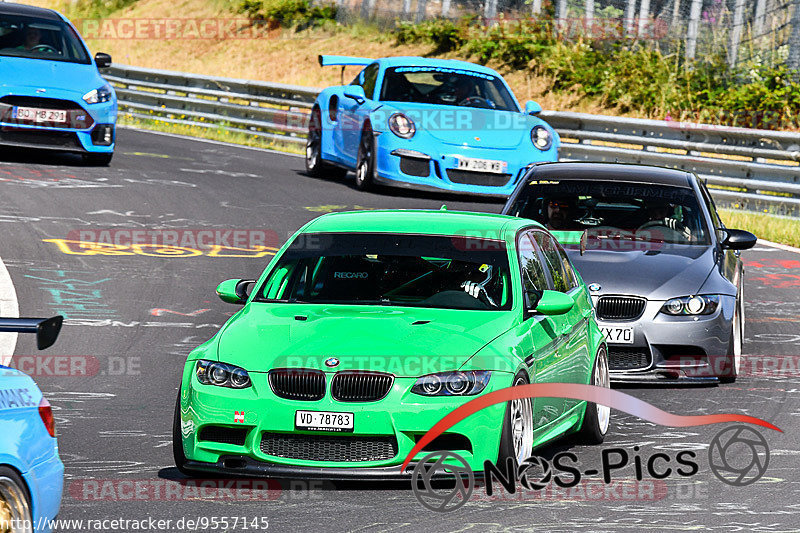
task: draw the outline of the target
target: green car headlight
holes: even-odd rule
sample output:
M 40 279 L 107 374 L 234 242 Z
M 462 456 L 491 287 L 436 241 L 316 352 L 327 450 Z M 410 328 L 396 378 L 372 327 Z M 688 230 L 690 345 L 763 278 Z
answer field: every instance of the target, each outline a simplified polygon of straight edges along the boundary
M 243 389 L 251 386 L 251 382 L 247 371 L 239 367 L 223 363 L 204 360 L 198 360 L 195 371 L 199 381 L 204 384 L 237 389 Z
M 696 296 L 690 296 L 670 299 L 661 307 L 661 312 L 668 315 L 679 316 L 707 315 L 715 312 L 719 303 L 719 297 L 716 295 L 700 295 Z
M 410 392 L 425 396 L 467 396 L 476 395 L 482 392 L 488 384 L 491 375 L 491 371 L 455 371 L 430 374 L 418 378 Z

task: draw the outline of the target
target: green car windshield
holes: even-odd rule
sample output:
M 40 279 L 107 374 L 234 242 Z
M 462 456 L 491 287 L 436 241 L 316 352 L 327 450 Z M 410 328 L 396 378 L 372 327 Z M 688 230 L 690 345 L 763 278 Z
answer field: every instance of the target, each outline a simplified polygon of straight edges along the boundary
M 378 233 L 306 233 L 298 236 L 282 255 L 253 300 L 263 302 L 334 304 L 384 305 L 473 310 L 511 310 L 512 303 L 508 256 L 504 241 L 480 238 Z

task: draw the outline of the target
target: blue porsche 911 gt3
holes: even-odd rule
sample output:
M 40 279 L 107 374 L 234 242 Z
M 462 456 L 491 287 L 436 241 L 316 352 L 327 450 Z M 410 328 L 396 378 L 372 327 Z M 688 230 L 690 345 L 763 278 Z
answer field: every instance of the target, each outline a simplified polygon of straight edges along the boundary
M 542 107 L 530 100 L 522 110 L 504 79 L 492 69 L 463 61 L 404 57 L 376 59 L 336 56 L 320 56 L 320 65 L 364 65 L 363 69 L 350 84 L 326 88 L 318 96 L 312 110 L 306 149 L 306 169 L 310 175 L 322 177 L 342 176 L 349 170 L 355 170 L 356 186 L 363 190 L 375 183 L 401 187 L 507 197 L 527 170 L 536 163 L 557 161 L 560 140 L 557 133 L 536 115 Z
M 114 89 L 101 77 L 98 69 L 111 65 L 110 55 L 99 53 L 92 59 L 81 37 L 67 19 L 53 10 L 10 3 L 0 3 L 0 145 L 39 149 L 48 149 L 82 154 L 91 164 L 108 165 L 114 152 L 117 103 Z

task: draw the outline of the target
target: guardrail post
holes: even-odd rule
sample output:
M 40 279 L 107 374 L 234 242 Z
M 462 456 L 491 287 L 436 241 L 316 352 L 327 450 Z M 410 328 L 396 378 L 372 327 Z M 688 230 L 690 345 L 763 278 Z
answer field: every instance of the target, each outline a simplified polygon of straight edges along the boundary
M 442 1 L 442 5 L 441 16 L 444 17 L 449 17 L 449 15 L 451 4 L 451 0 L 444 0 Z
M 567 0 L 557 0 L 557 22 L 558 26 L 562 31 L 566 28 L 567 6 Z
M 688 27 L 685 56 L 687 61 L 694 61 L 696 53 L 696 49 L 699 25 L 702 7 L 702 0 L 692 0 L 690 12 L 690 18 Z
M 594 17 L 595 4 L 594 0 L 585 0 L 585 7 L 584 28 L 586 32 L 590 37 L 592 34 L 593 21 Z
M 532 3 L 531 9 L 532 15 L 538 15 L 541 13 L 542 9 L 542 0 L 533 0 Z
M 415 19 L 416 22 L 420 22 L 426 18 L 427 10 L 426 11 L 427 4 L 427 0 L 418 0 L 417 5 L 417 11 Z

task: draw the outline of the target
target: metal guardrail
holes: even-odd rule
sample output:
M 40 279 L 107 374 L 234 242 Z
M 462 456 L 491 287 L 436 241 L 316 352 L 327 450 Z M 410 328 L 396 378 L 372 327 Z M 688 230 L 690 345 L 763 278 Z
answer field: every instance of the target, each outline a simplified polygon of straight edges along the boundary
M 717 203 L 744 209 L 794 215 L 800 214 L 800 133 L 750 129 L 668 121 L 660 121 L 575 113 L 544 111 L 540 116 L 551 124 L 562 137 L 561 158 L 567 160 L 613 161 L 649 164 L 683 169 L 696 173 L 707 182 Z M 207 128 L 215 128 L 297 145 L 304 144 L 309 112 L 320 89 L 134 67 L 116 64 L 104 71 L 105 78 L 116 87 L 121 112 L 134 117 Z

